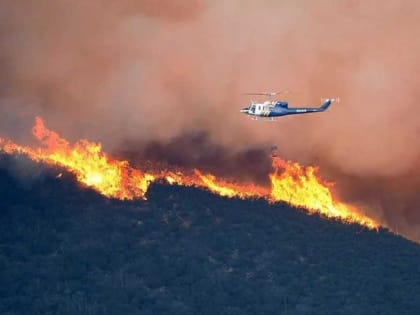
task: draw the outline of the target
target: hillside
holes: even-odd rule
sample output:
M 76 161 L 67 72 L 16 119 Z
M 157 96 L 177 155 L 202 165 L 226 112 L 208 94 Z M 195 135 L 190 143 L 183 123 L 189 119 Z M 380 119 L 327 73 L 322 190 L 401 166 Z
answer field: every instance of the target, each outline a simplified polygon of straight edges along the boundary
M 271 205 L 262 200 L 225 199 L 198 189 L 155 184 L 150 189 L 147 201 L 123 202 L 104 198 L 90 190 L 79 186 L 69 173 L 57 178 L 59 171 L 35 164 L 20 157 L 0 155 L 0 314 L 264 314 L 417 314 L 420 307 L 420 246 L 384 230 L 372 231 L 357 225 L 349 225 L 321 218 L 281 204 Z

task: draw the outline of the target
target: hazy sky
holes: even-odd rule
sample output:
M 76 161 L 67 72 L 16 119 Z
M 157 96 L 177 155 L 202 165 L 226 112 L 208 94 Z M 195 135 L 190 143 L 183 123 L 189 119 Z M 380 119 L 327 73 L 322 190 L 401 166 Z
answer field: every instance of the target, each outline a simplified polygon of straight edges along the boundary
M 48 126 L 72 140 L 84 137 L 102 142 L 109 151 L 118 151 L 129 142 L 140 148 L 152 142 L 175 147 L 178 140 L 203 135 L 207 145 L 199 146 L 199 155 L 206 155 L 206 150 L 236 157 L 255 148 L 268 148 L 275 144 L 283 157 L 307 164 L 317 163 L 324 167 L 321 171 L 328 179 L 342 181 L 342 193 L 353 200 L 360 198 L 391 225 L 398 219 L 398 225 L 409 228 L 412 236 L 420 220 L 415 208 L 418 189 L 412 187 L 419 181 L 420 125 L 417 103 L 420 67 L 418 56 L 420 52 L 420 2 L 413 0 L 402 1 L 310 0 L 285 1 L 277 0 L 201 0 L 126 0 L 118 1 L 96 0 L 89 1 L 59 0 L 0 0 L 0 133 L 24 141 L 36 114 L 44 117 Z M 332 105 L 326 113 L 284 117 L 273 123 L 254 122 L 238 112 L 251 100 L 244 92 L 276 91 L 289 88 L 294 93 L 286 96 L 292 106 L 319 106 L 321 97 L 339 96 L 342 102 Z M 361 198 L 361 190 L 371 192 Z M 394 202 L 384 201 L 385 195 Z

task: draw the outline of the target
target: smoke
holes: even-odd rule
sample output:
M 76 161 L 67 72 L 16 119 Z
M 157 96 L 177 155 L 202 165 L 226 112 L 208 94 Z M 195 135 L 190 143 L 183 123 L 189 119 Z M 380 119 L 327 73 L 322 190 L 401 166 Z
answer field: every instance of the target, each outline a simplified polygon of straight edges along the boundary
M 339 187 L 340 197 L 355 205 L 369 213 L 375 216 L 378 221 L 386 224 L 390 229 L 420 243 L 420 217 L 418 213 L 418 209 L 420 202 L 420 196 L 419 192 L 420 182 L 420 174 L 418 171 L 419 163 L 417 162 L 409 172 L 396 176 L 389 176 L 379 175 L 370 177 L 346 174 L 330 168 L 328 171 L 334 174 L 337 187 Z
M 270 183 L 268 174 L 272 172 L 272 162 L 270 156 L 273 151 L 268 148 L 256 147 L 249 147 L 240 151 L 235 152 L 226 147 L 217 144 L 212 142 L 208 133 L 201 132 L 193 133 L 183 134 L 174 138 L 167 142 L 152 141 L 141 147 L 137 147 L 133 142 L 125 145 L 123 150 L 117 153 L 123 158 L 128 159 L 134 163 L 138 163 L 138 167 L 144 169 L 148 163 L 145 166 L 144 161 L 150 162 L 154 167 L 159 166 L 164 169 L 180 168 L 184 170 L 190 170 L 193 168 L 197 168 L 232 181 L 246 182 L 250 182 L 264 186 L 269 187 Z
M 407 210 L 417 204 L 415 183 L 410 178 L 420 178 L 418 169 L 420 120 L 417 115 L 420 40 L 416 33 L 420 23 L 420 4 L 415 1 L 388 1 L 379 5 L 377 1 L 270 1 L 237 0 L 225 1 L 195 0 L 150 0 L 92 1 L 46 0 L 34 2 L 0 0 L 0 131 L 2 135 L 21 138 L 36 114 L 44 117 L 50 127 L 73 140 L 84 137 L 102 142 L 107 150 L 131 152 L 131 156 L 154 159 L 183 165 L 188 163 L 230 173 L 247 173 L 259 180 L 267 164 L 263 157 L 268 146 L 277 145 L 281 156 L 306 164 L 318 163 L 327 178 L 341 182 L 336 187 L 348 199 L 360 199 L 367 204 L 379 204 L 373 211 L 391 226 L 398 220 L 407 222 L 405 230 L 418 226 L 419 217 Z M 341 103 L 335 104 L 325 113 L 286 117 L 275 123 L 252 122 L 238 112 L 251 100 L 243 92 L 273 91 L 286 88 L 296 92 L 287 98 L 292 105 L 319 106 L 321 97 L 340 96 Z M 386 198 L 393 202 L 375 202 Z

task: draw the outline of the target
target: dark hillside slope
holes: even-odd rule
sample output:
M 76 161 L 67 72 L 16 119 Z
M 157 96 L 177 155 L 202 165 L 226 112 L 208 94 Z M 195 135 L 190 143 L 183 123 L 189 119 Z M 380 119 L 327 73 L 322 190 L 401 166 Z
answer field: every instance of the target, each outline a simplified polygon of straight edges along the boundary
M 16 163 L 23 163 L 21 158 L 0 156 L 0 314 L 267 314 L 418 314 L 420 307 L 420 249 L 418 245 L 384 231 L 369 231 L 362 227 L 326 220 L 283 205 L 270 205 L 261 200 L 249 201 L 221 198 L 197 189 L 159 185 L 152 185 L 148 201 L 123 202 L 105 199 L 92 191 L 82 188 L 67 173 L 60 179 L 54 178 L 58 171 L 33 165 L 17 172 Z M 21 180 L 26 177 L 32 177 L 31 181 Z

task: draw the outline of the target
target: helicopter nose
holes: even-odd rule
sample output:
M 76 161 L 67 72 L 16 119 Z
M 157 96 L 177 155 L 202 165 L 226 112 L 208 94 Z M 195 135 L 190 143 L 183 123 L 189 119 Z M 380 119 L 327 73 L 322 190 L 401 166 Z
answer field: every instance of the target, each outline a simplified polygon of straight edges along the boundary
M 239 111 L 242 113 L 248 113 L 249 112 L 249 108 L 247 107 L 242 109 Z

